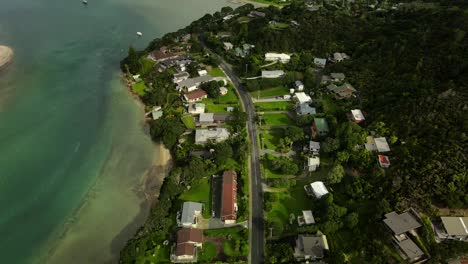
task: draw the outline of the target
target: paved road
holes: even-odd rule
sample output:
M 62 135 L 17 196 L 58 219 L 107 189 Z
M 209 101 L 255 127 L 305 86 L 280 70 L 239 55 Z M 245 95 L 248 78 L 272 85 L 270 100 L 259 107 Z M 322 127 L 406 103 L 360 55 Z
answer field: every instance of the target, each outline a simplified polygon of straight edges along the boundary
M 259 264 L 263 263 L 264 253 L 264 235 L 263 200 L 263 194 L 260 164 L 260 159 L 257 136 L 257 130 L 255 114 L 255 108 L 252 99 L 238 77 L 233 72 L 230 65 L 225 62 L 223 58 L 215 54 L 215 55 L 221 62 L 220 66 L 232 81 L 234 86 L 237 90 L 245 110 L 248 116 L 247 128 L 251 146 L 250 165 L 250 217 L 249 222 L 250 240 L 250 246 L 249 263 L 255 264 Z

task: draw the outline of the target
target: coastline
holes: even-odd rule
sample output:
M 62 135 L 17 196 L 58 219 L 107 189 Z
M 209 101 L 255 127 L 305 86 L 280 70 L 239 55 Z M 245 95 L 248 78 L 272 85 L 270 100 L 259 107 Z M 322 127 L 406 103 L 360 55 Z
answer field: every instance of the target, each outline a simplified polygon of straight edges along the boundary
M 0 45 L 0 69 L 6 66 L 13 60 L 14 52 L 11 48 L 6 46 Z
M 255 6 L 256 7 L 267 7 L 270 5 L 262 3 L 250 0 L 227 0 L 227 2 L 234 4 L 240 5 L 251 4 Z

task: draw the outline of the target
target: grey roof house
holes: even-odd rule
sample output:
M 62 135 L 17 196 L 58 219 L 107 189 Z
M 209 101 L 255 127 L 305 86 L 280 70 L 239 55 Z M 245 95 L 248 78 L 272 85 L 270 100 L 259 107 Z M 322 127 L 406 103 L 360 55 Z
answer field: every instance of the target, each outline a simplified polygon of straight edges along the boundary
M 327 240 L 325 235 L 313 235 L 299 234 L 296 240 L 296 245 L 294 251 L 294 256 L 297 261 L 310 260 L 318 260 L 324 258 L 325 254 L 325 251 L 329 249 Z
M 443 230 L 442 232 L 438 232 L 438 236 L 441 238 L 446 239 L 450 239 L 468 242 L 468 217 L 441 217 L 442 227 L 443 225 Z
M 179 226 L 188 227 L 196 227 L 196 226 L 198 222 L 198 217 L 202 212 L 202 205 L 201 203 L 191 202 L 184 202 L 183 206 L 182 207 L 182 211 L 180 219 Z
M 417 213 L 412 209 L 411 209 L 406 212 L 400 214 L 393 212 L 385 214 L 385 219 L 383 220 L 386 226 L 392 231 L 394 235 L 399 235 L 418 228 L 422 226 L 421 225 L 418 219 Z
M 208 142 L 209 141 L 220 142 L 224 141 L 228 139 L 230 135 L 229 131 L 225 128 L 215 128 L 211 129 L 197 129 L 195 133 L 195 143 L 198 144 L 204 144 Z
M 309 103 L 301 103 L 303 104 L 298 104 L 296 108 L 296 113 L 299 115 L 315 115 L 316 113 L 316 108 L 310 106 Z

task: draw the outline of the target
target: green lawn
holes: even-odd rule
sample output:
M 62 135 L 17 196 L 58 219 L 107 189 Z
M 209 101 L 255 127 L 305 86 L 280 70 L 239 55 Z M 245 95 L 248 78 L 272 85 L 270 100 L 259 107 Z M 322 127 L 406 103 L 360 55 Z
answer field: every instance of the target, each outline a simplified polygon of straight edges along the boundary
M 154 61 L 149 59 L 145 57 L 143 57 L 140 59 L 140 63 L 142 66 L 142 74 L 146 74 L 153 70 L 155 63 Z
M 293 119 L 292 121 L 287 114 L 279 113 L 277 114 L 264 114 L 260 116 L 264 119 L 264 124 L 268 125 L 269 126 L 283 126 L 294 125 Z
M 270 28 L 274 30 L 280 30 L 285 29 L 289 27 L 289 25 L 285 23 L 278 23 L 275 25 L 270 25 Z
M 266 97 L 270 97 L 288 95 L 289 93 L 289 88 L 282 86 L 277 86 L 279 87 L 275 87 L 262 90 L 254 91 L 250 92 L 251 96 L 254 98 L 260 97 L 258 98 Z
M 214 68 L 212 67 L 208 67 L 208 73 L 213 77 L 225 77 L 225 75 L 223 71 L 218 67 Z
M 179 200 L 183 201 L 187 201 L 198 202 L 203 203 L 203 211 L 202 213 L 204 218 L 211 218 L 211 185 L 208 177 L 200 180 L 191 186 L 191 189 L 184 192 L 180 195 Z
M 237 107 L 239 104 L 239 100 L 235 92 L 233 87 L 230 85 L 227 87 L 228 91 L 227 95 L 221 96 L 215 99 L 211 98 L 207 98 L 202 100 L 202 101 L 206 106 L 206 112 L 219 113 L 223 113 L 227 112 L 227 107 Z
M 327 97 L 324 96 L 321 101 L 321 105 L 322 103 L 324 113 L 327 113 L 335 115 L 338 112 L 339 108 L 335 101 L 330 97 L 327 96 Z
M 199 254 L 198 260 L 202 262 L 203 263 L 210 263 L 214 257 L 218 256 L 216 255 L 218 254 L 216 245 L 211 242 L 207 242 L 203 243 L 202 249 Z
M 241 16 L 243 17 L 240 17 L 236 20 L 241 24 L 242 24 L 250 22 L 250 18 L 246 16 Z
M 139 82 L 133 85 L 132 90 L 137 94 L 141 96 L 144 96 L 146 92 L 147 87 L 143 81 Z
M 267 130 L 263 130 L 261 133 L 261 138 L 263 138 L 263 144 L 262 148 L 265 148 L 275 150 L 277 145 L 278 143 L 279 145 L 279 139 L 283 137 L 284 136 L 284 132 L 283 128 L 274 128 Z M 260 144 L 262 143 L 261 141 Z
M 258 102 L 254 104 L 257 111 L 286 111 L 290 109 L 293 105 L 294 104 L 290 101 L 280 101 L 278 102 Z
M 195 129 L 196 127 L 196 126 L 193 116 L 189 114 L 182 116 L 181 119 L 184 124 L 185 125 L 187 129 Z

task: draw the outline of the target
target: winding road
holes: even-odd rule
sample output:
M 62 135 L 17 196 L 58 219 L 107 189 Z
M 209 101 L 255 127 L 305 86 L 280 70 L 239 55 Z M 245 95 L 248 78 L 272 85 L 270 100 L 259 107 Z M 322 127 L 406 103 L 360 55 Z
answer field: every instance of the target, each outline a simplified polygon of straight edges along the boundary
M 257 130 L 254 105 L 252 99 L 238 77 L 232 70 L 231 66 L 220 56 L 212 52 L 211 52 L 220 62 L 220 66 L 231 80 L 239 95 L 245 111 L 248 117 L 247 126 L 247 130 L 251 145 L 250 166 L 250 217 L 249 222 L 250 240 L 249 238 L 250 246 L 249 263 L 256 264 L 260 264 L 264 262 L 264 229 L 263 206 L 263 194 L 261 174 L 259 149 L 258 146 Z M 201 40 L 202 45 L 209 50 L 204 44 Z

